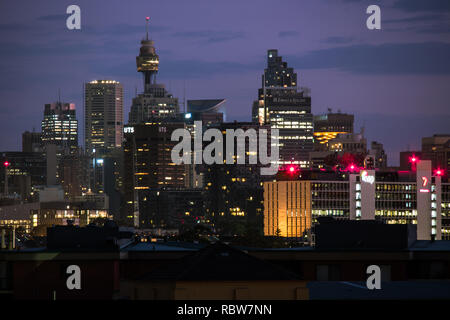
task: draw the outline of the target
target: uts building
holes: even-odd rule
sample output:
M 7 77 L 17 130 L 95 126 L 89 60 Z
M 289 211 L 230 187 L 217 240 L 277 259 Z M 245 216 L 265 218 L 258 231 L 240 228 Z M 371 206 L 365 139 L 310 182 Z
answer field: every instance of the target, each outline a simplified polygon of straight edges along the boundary
M 311 229 L 319 216 L 330 216 L 338 219 L 361 220 L 377 220 L 389 224 L 417 224 L 417 240 L 450 240 L 450 183 L 443 181 L 442 172 L 438 170 L 432 171 L 431 161 L 423 160 L 417 162 L 412 171 L 388 172 L 362 169 L 338 173 L 306 171 L 302 173 L 296 167 L 290 166 L 273 181 L 264 183 L 264 234 L 268 236 L 278 236 L 297 238 L 308 237 L 311 233 Z

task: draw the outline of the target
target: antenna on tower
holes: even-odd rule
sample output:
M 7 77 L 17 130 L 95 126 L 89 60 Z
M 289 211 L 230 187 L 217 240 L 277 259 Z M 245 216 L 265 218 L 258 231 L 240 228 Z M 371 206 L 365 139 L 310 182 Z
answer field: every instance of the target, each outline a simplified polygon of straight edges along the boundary
M 147 16 L 146 19 L 146 40 L 148 40 L 148 26 L 150 17 Z
M 59 87 L 58 90 L 58 101 L 61 105 L 61 91 Z

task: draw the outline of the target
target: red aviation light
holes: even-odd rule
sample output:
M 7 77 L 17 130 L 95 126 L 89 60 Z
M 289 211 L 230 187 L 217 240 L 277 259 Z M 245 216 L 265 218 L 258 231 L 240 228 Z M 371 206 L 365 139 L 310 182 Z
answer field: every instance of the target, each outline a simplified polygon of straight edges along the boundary
M 10 162 L 6 161 L 2 164 L 6 167 L 10 166 Z
M 288 174 L 292 176 L 292 175 L 296 174 L 299 170 L 298 166 L 294 165 L 287 165 L 285 168 L 285 170 L 287 173 Z

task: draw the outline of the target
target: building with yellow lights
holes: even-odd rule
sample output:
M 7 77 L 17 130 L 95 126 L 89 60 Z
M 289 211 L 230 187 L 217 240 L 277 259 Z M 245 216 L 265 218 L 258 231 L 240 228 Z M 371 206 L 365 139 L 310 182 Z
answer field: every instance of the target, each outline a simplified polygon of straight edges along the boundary
M 269 236 L 279 236 L 291 238 L 306 238 L 319 217 L 328 216 L 337 219 L 364 220 L 377 220 L 389 224 L 410 224 L 417 225 L 417 239 L 422 240 L 450 240 L 450 225 L 449 221 L 450 203 L 450 184 L 446 178 L 435 173 L 429 160 L 421 160 L 414 171 L 378 171 L 361 168 L 352 172 L 333 172 L 311 171 L 298 174 L 280 174 L 275 181 L 264 182 L 264 235 Z

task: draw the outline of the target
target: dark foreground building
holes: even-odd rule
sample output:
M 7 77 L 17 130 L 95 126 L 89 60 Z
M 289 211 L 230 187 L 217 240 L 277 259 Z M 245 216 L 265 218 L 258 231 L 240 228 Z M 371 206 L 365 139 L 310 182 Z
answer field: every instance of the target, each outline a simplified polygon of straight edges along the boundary
M 98 227 L 78 228 L 71 226 L 50 229 L 48 247 L 0 251 L 0 287 L 2 298 L 27 299 L 247 299 L 341 299 L 420 298 L 425 299 L 450 298 L 450 241 L 409 241 L 408 231 L 400 237 L 390 230 L 392 226 L 384 226 L 383 240 L 367 242 L 367 235 L 380 230 L 380 225 L 370 222 L 360 228 L 361 222 L 348 222 L 322 221 L 324 228 L 316 234 L 325 241 L 317 240 L 318 247 L 279 248 L 256 248 L 234 247 L 218 243 L 212 245 L 178 242 L 142 242 L 134 239 L 132 232 L 117 229 L 114 224 Z M 365 286 L 367 275 L 366 270 L 369 265 L 378 265 L 381 270 L 382 290 L 368 290 Z M 69 275 L 67 270 L 70 265 L 79 266 L 81 274 L 81 289 L 68 290 L 66 285 Z M 336 237 L 336 231 L 342 239 L 334 243 L 327 240 Z M 327 224 L 340 224 L 329 233 Z

